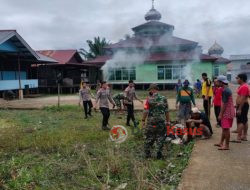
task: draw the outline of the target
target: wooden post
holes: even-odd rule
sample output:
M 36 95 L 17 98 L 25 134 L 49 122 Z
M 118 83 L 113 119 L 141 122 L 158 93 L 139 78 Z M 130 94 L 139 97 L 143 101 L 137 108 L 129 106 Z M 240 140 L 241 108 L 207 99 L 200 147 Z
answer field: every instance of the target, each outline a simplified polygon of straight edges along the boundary
M 60 91 L 61 91 L 60 87 L 60 83 L 58 81 L 58 107 L 60 107 Z
M 20 53 L 18 53 L 18 73 L 19 87 L 19 100 L 22 100 L 23 98 L 23 94 L 21 82 L 21 73 L 19 72 L 21 72 L 20 57 Z

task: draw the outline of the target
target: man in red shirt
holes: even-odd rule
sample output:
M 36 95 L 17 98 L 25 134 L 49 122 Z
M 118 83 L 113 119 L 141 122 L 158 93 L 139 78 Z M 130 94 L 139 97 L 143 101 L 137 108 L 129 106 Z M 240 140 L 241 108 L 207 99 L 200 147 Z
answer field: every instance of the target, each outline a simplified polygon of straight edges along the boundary
M 214 94 L 213 98 L 214 96 L 213 100 L 214 112 L 216 117 L 217 123 L 217 124 L 218 129 L 221 125 L 220 122 L 218 118 L 221 110 L 222 100 L 222 93 L 223 89 L 218 85 L 220 85 L 217 79 L 215 79 L 214 82 L 215 88 L 214 86 L 213 93 Z
M 241 143 L 241 141 L 247 141 L 248 122 L 248 116 L 249 106 L 248 99 L 250 95 L 249 91 L 249 87 L 247 83 L 247 75 L 245 74 L 239 74 L 236 78 L 238 83 L 240 86 L 237 91 L 236 108 L 237 126 L 237 131 L 238 133 L 237 140 L 231 142 Z

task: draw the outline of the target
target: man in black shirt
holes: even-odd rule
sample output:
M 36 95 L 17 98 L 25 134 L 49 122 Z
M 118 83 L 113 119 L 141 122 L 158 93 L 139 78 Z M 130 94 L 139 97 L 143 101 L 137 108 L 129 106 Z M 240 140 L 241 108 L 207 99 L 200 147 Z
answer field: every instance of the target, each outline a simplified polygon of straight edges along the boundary
M 210 138 L 213 133 L 212 129 L 211 124 L 206 114 L 202 112 L 200 112 L 198 108 L 194 107 L 192 110 L 191 117 L 186 123 L 187 128 L 190 129 L 192 126 L 192 122 L 197 129 L 197 130 L 201 130 L 202 135 L 207 139 L 208 138 Z M 189 142 L 192 137 L 192 134 L 188 133 L 188 140 Z M 189 129 L 188 131 L 190 131 Z

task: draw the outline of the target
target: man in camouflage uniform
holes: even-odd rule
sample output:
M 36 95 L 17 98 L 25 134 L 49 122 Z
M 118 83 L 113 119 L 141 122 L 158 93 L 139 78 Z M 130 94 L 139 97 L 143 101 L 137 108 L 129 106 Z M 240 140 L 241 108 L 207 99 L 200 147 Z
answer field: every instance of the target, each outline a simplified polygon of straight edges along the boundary
M 149 89 L 151 96 L 148 97 L 145 104 L 143 116 L 142 120 L 143 124 L 143 128 L 145 128 L 145 133 L 146 139 L 144 147 L 145 149 L 146 158 L 150 158 L 150 149 L 153 145 L 155 141 L 156 142 L 157 154 L 157 159 L 161 159 L 162 157 L 162 149 L 164 144 L 166 133 L 166 124 L 169 124 L 170 120 L 169 116 L 168 103 L 166 97 L 162 96 L 163 95 L 158 94 L 158 86 L 155 84 L 151 84 Z M 145 122 L 147 118 L 147 122 L 145 126 L 145 123 Z
M 119 94 L 115 94 L 113 97 L 113 101 L 114 100 L 117 107 L 120 112 L 122 109 L 122 103 L 124 106 L 124 100 L 125 98 L 124 93 L 117 93 Z

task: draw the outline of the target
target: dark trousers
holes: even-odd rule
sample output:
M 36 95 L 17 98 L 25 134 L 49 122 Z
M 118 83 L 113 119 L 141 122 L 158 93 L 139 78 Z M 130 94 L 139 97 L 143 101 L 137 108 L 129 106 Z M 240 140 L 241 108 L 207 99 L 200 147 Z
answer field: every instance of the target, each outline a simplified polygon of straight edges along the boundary
M 218 118 L 221 110 L 221 106 L 214 106 L 214 111 L 216 118 L 218 126 L 219 125 L 221 124 Z
M 87 101 L 83 101 L 83 105 L 85 114 L 85 118 L 86 116 L 87 118 L 88 114 L 91 115 L 91 110 L 93 106 L 91 100 Z
M 210 120 L 211 103 L 211 97 L 208 98 L 208 100 L 205 100 L 205 96 L 203 100 L 203 105 L 205 113 Z
M 134 123 L 135 123 L 134 108 L 134 104 L 126 104 L 127 108 L 127 125 L 128 123 L 129 125 L 131 118 Z
M 110 116 L 110 112 L 109 108 L 104 107 L 100 107 L 101 112 L 103 116 L 102 125 L 102 127 L 107 127 L 109 118 Z

